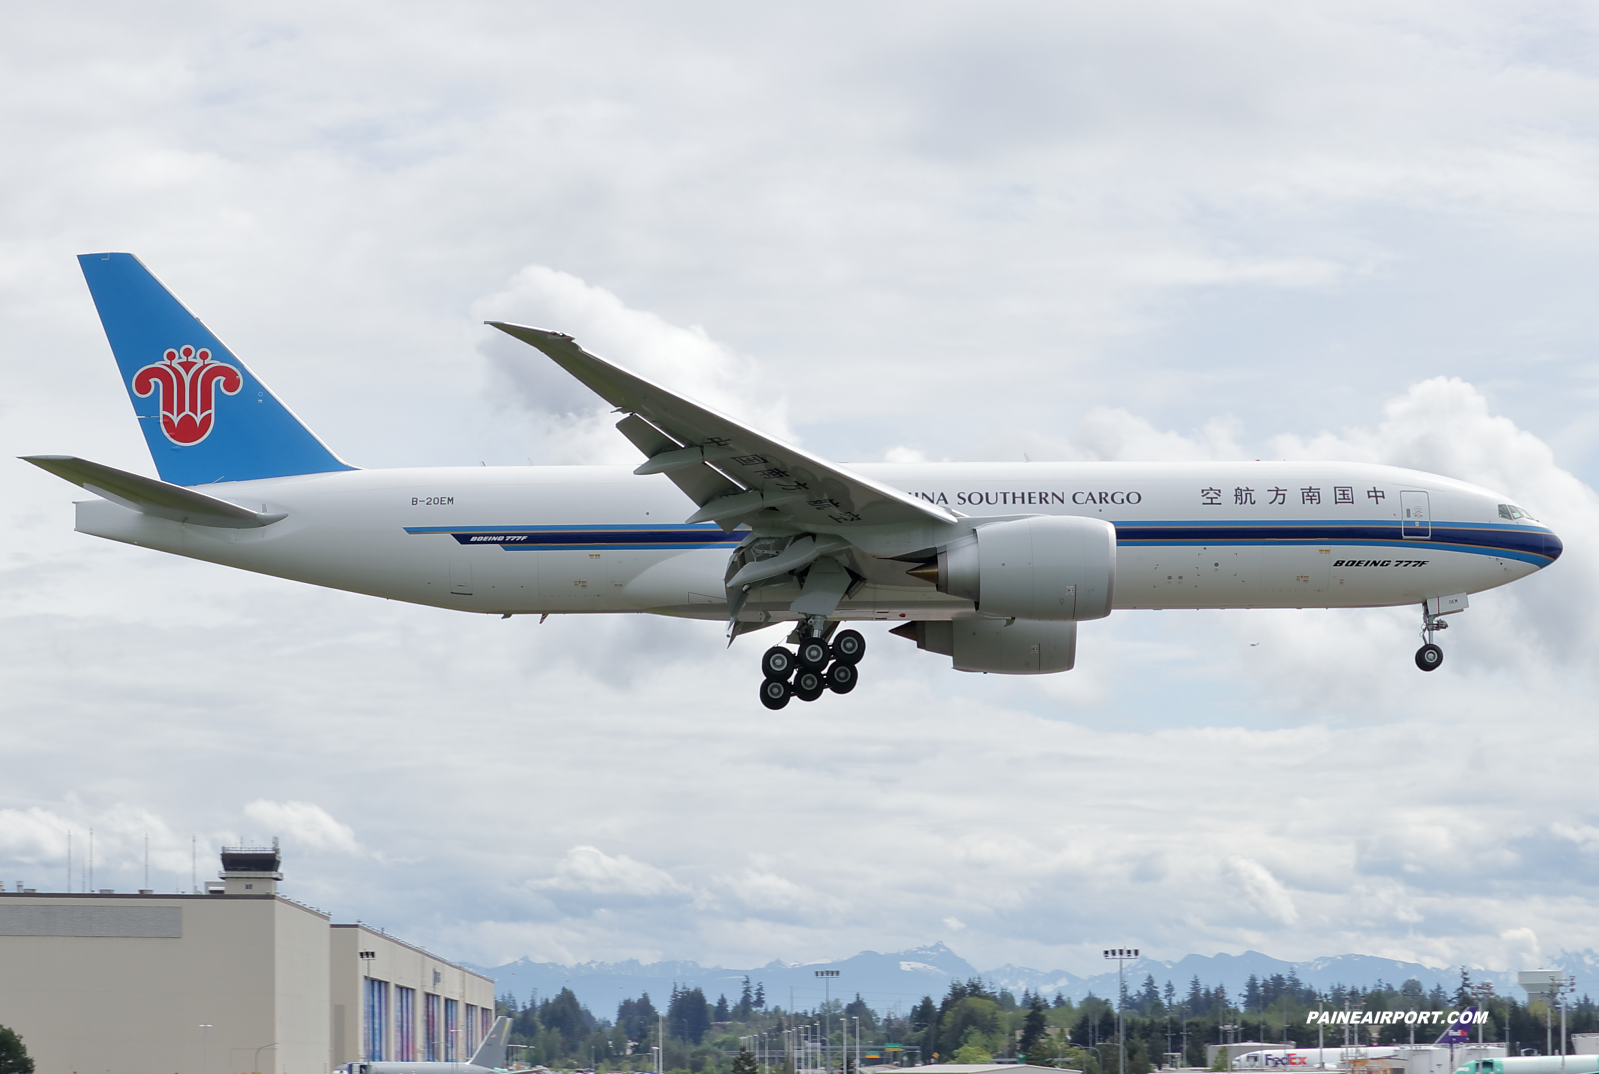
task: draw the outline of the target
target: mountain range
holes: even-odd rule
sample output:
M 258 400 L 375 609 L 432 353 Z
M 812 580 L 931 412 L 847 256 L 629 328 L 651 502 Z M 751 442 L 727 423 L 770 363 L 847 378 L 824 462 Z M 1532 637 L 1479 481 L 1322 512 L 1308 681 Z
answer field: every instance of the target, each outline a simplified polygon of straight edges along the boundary
M 1119 989 L 1116 969 L 1084 977 L 1062 970 L 1043 971 L 1009 964 L 981 971 L 942 943 L 891 953 L 865 951 L 845 959 L 795 963 L 776 961 L 751 969 L 704 967 L 693 961 L 637 962 L 588 962 L 569 966 L 524 958 L 498 967 L 470 967 L 496 979 L 496 992 L 524 1002 L 534 995 L 547 999 L 566 986 L 599 1017 L 612 1017 L 619 1001 L 648 993 L 657 1007 L 663 1009 L 673 987 L 701 987 L 711 1003 L 721 994 L 736 1004 L 745 978 L 764 987 L 767 1004 L 810 1010 L 829 995 L 851 1000 L 858 993 L 874 1010 L 907 1012 L 924 994 L 940 999 L 952 981 L 980 978 L 995 990 L 1032 991 L 1079 1000 L 1090 994 L 1113 998 Z M 1303 984 L 1323 990 L 1336 985 L 1370 987 L 1380 982 L 1395 986 L 1415 977 L 1427 990 L 1438 984 L 1452 994 L 1460 982 L 1460 967 L 1432 968 L 1419 963 L 1355 954 L 1289 962 L 1250 950 L 1242 954 L 1188 955 L 1175 961 L 1141 958 L 1129 961 L 1124 969 L 1128 986 L 1136 991 L 1150 975 L 1161 989 L 1169 980 L 1182 997 L 1196 975 L 1206 988 L 1224 984 L 1230 996 L 1241 996 L 1248 976 L 1296 973 Z M 1579 995 L 1599 978 L 1599 954 L 1589 950 L 1562 953 L 1539 968 L 1561 969 L 1576 976 Z M 1498 992 L 1524 1000 L 1526 995 L 1515 985 L 1515 970 L 1469 969 L 1473 981 L 1491 981 Z M 822 969 L 839 971 L 836 978 L 817 977 Z

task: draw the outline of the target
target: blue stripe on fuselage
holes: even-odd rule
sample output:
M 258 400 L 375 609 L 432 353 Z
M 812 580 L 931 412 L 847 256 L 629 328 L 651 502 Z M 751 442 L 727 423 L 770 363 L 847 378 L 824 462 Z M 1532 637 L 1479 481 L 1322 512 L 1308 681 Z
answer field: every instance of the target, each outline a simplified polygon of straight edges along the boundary
M 448 534 L 462 545 L 495 545 L 507 550 L 684 550 L 735 547 L 748 534 L 748 528 L 741 528 L 730 533 L 713 524 L 688 526 L 630 525 L 474 526 L 404 527 L 407 534 Z
M 1354 545 L 1417 548 L 1424 547 L 1473 554 L 1498 556 L 1541 566 L 1554 562 L 1563 549 L 1557 537 L 1546 529 L 1488 523 L 1432 523 L 1430 538 L 1402 538 L 1393 520 L 1356 520 L 1347 522 L 1229 521 L 1168 521 L 1116 523 L 1118 545 L 1143 546 L 1192 545 Z
M 1394 520 L 1302 521 L 1187 520 L 1115 523 L 1119 546 L 1136 547 L 1215 545 L 1279 546 L 1284 545 L 1354 545 L 1417 549 L 1424 548 L 1512 559 L 1542 567 L 1554 561 L 1563 551 L 1558 538 L 1547 529 L 1488 523 L 1433 523 L 1431 538 L 1401 538 Z M 509 550 L 682 550 L 735 547 L 749 534 L 746 526 L 729 533 L 712 524 L 698 525 L 630 525 L 450 526 L 405 527 L 406 534 L 450 534 L 460 545 L 491 544 Z

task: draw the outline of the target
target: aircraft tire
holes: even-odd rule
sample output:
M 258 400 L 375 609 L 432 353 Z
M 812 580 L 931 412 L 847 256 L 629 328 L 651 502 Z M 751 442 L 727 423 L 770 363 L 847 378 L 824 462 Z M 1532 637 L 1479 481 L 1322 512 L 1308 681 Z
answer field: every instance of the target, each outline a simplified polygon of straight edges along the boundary
M 760 693 L 762 705 L 771 710 L 780 710 L 788 704 L 793 692 L 789 684 L 784 680 L 767 678 L 763 680 Z
M 792 686 L 793 695 L 802 701 L 809 702 L 817 700 L 825 690 L 826 684 L 823 676 L 818 670 L 807 668 L 801 668 L 795 675 Z
M 854 630 L 843 630 L 833 640 L 831 651 L 835 661 L 853 665 L 861 660 L 865 651 L 865 639 L 859 632 Z
M 846 694 L 855 688 L 858 681 L 858 670 L 854 663 L 842 660 L 835 660 L 829 667 L 825 676 L 827 688 L 838 694 Z
M 1441 664 L 1443 660 L 1443 652 L 1440 647 L 1429 642 L 1418 649 L 1415 655 L 1415 661 L 1418 668 L 1423 671 L 1428 672 L 1436 670 Z
M 761 660 L 761 665 L 764 677 L 769 680 L 786 681 L 792 673 L 796 664 L 794 653 L 783 646 L 774 646 L 766 651 Z
M 828 644 L 822 640 L 813 638 L 802 641 L 798 649 L 798 661 L 802 668 L 814 670 L 819 672 L 827 663 L 830 655 Z

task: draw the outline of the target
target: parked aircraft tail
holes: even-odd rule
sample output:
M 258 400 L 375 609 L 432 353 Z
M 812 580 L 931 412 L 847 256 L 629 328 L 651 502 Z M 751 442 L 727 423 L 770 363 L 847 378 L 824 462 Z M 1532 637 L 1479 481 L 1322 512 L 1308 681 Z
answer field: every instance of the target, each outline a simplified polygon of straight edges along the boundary
M 80 264 L 161 479 L 180 486 L 353 469 L 335 456 L 254 374 L 131 253 L 80 254 Z
M 507 1041 L 510 1027 L 510 1018 L 501 1016 L 496 1019 L 489 1032 L 470 1059 L 470 1065 L 492 1069 L 503 1069 L 506 1064 Z
M 1438 1045 L 1460 1045 L 1470 1043 L 1471 1039 L 1469 1027 L 1475 1024 L 1478 1014 L 1478 1007 L 1472 1006 L 1462 1011 L 1446 1028 L 1433 1044 Z

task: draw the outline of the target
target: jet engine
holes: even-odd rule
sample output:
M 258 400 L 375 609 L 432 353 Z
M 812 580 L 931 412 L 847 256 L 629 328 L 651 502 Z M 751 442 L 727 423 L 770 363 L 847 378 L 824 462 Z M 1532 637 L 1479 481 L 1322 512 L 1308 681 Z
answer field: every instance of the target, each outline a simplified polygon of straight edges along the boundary
M 1072 516 L 1034 516 L 977 526 L 973 533 L 939 552 L 935 571 L 931 563 L 908 573 L 934 583 L 941 592 L 971 600 L 983 616 L 1034 621 L 1082 621 L 1105 617 L 1111 612 L 1116 569 L 1116 536 L 1114 527 L 1103 519 Z

